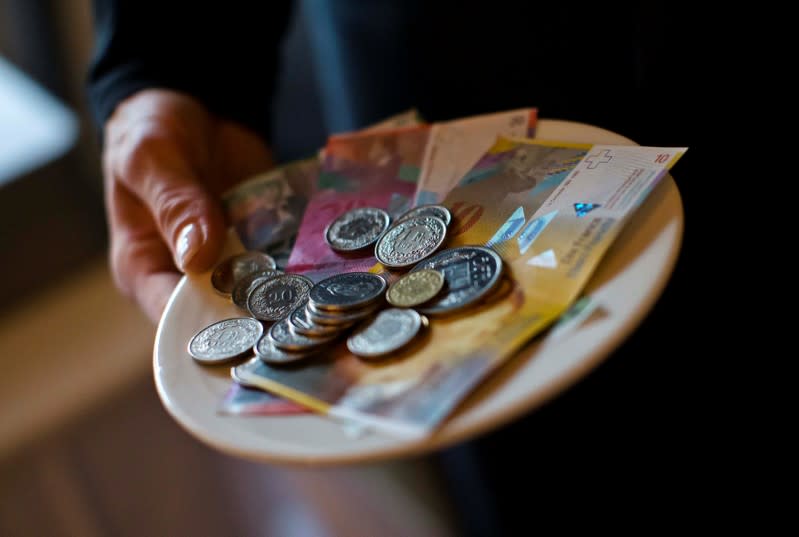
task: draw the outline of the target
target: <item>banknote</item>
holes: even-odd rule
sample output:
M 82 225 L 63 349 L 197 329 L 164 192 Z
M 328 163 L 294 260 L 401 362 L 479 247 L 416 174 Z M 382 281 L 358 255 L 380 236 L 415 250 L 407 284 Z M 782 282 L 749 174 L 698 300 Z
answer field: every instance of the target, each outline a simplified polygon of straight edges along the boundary
M 319 188 L 342 191 L 386 189 L 386 183 L 403 182 L 415 185 L 418 179 L 430 131 L 430 125 L 415 125 L 399 128 L 331 136 L 325 148 L 325 158 L 320 175 Z
M 606 311 L 595 297 L 589 296 L 582 296 L 572 303 L 572 305 L 562 314 L 548 331 L 546 335 L 546 341 L 555 341 L 563 338 L 569 335 L 593 318 L 601 318 L 607 315 Z
M 413 205 L 439 203 L 468 171 L 472 169 L 479 157 L 489 150 L 498 135 L 521 138 L 534 136 L 537 119 L 537 109 L 531 108 L 476 116 L 468 118 L 433 124 L 425 151 Z
M 419 194 L 417 184 L 427 165 L 427 178 L 434 172 L 446 177 L 448 183 L 463 175 L 492 143 L 498 132 L 523 136 L 532 134 L 536 118 L 535 108 L 513 111 L 479 116 L 431 125 L 417 124 L 390 129 L 365 131 L 331 136 L 325 148 L 323 165 L 319 175 L 318 191 L 306 211 L 297 240 L 288 263 L 289 270 L 304 274 L 314 280 L 340 272 L 365 270 L 375 261 L 371 253 L 361 256 L 345 256 L 332 251 L 324 241 L 324 228 L 339 214 L 359 206 L 372 206 L 385 209 L 395 218 L 413 205 L 413 198 Z M 431 187 L 441 183 L 430 182 Z
M 252 384 L 293 399 L 317 411 L 362 422 L 400 435 L 427 435 L 484 379 L 533 336 L 544 330 L 571 305 L 629 216 L 686 149 L 680 148 L 560 144 L 529 140 L 500 139 L 481 162 L 485 169 L 494 158 L 493 172 L 453 189 L 443 202 L 455 214 L 460 213 L 458 227 L 446 246 L 493 243 L 492 249 L 502 254 L 511 288 L 499 298 L 457 315 L 433 318 L 424 340 L 386 363 L 361 361 L 340 344 L 302 368 L 288 369 L 267 367 L 258 372 L 242 372 Z M 519 180 L 518 188 L 508 188 L 507 181 Z M 466 215 L 458 207 L 470 207 Z
M 291 162 L 254 176 L 237 185 L 222 196 L 223 208 L 229 223 L 235 230 L 245 249 L 262 251 L 273 256 L 282 270 L 286 267 L 296 240 L 297 234 L 309 201 L 317 191 L 322 163 L 318 156 Z M 332 139 L 344 140 L 362 135 L 413 127 L 420 124 L 421 120 L 417 110 L 411 109 L 385 119 L 360 131 L 335 135 Z M 342 143 L 333 141 L 332 147 L 340 147 Z M 330 173 L 336 173 L 334 165 Z M 344 186 L 337 183 L 339 190 Z
M 317 170 L 319 179 L 315 189 L 320 198 L 307 213 L 313 213 L 319 203 L 329 209 L 333 197 L 328 192 L 357 192 L 384 198 L 388 192 L 388 202 L 379 206 L 394 214 L 402 213 L 413 204 L 413 195 L 409 195 L 409 184 L 417 184 L 426 164 L 428 178 L 433 171 L 442 170 L 447 162 L 451 173 L 447 177 L 461 177 L 461 167 L 466 171 L 474 164 L 474 156 L 464 157 L 468 153 L 481 155 L 498 133 L 522 136 L 531 134 L 535 124 L 536 109 L 524 109 L 515 111 L 480 116 L 432 125 L 420 124 L 416 110 L 408 111 L 361 131 L 330 136 L 323 153 L 321 169 Z M 342 199 L 339 208 L 343 211 L 353 207 L 348 200 Z M 291 264 L 306 265 L 305 260 L 293 259 Z M 318 250 L 309 246 L 304 249 L 316 255 Z M 438 141 L 433 145 L 431 135 L 435 131 Z M 303 239 L 307 239 L 309 234 L 304 232 Z
M 303 274 L 316 281 L 337 273 L 369 270 L 376 262 L 372 250 L 345 254 L 333 251 L 325 241 L 325 228 L 338 216 L 351 209 L 368 206 L 381 208 L 396 216 L 408 208 L 413 194 L 430 126 L 421 125 L 367 133 L 360 133 L 331 137 L 327 145 L 316 192 L 307 207 L 287 267 L 289 271 Z
M 287 267 L 287 271 L 305 275 L 315 282 L 337 273 L 370 270 L 376 263 L 373 248 L 351 253 L 339 253 L 330 248 L 325 239 L 325 229 L 336 218 L 345 212 L 358 207 L 375 207 L 387 209 L 400 197 L 409 200 L 412 193 L 412 185 L 408 185 L 403 193 L 389 189 L 382 191 L 361 193 L 355 192 L 339 192 L 328 190 L 320 192 L 312 199 L 304 216 L 302 224 Z
M 316 157 L 289 163 L 253 177 L 240 184 L 222 196 L 222 203 L 228 222 L 235 230 L 245 249 L 261 251 L 273 255 L 277 261 L 288 258 L 288 254 L 292 248 L 309 199 L 315 193 L 319 169 L 319 165 Z
M 417 109 L 412 108 L 384 119 L 357 132 L 366 133 L 376 131 L 393 129 L 413 126 L 423 124 L 424 122 Z
M 461 180 L 457 188 L 448 195 L 445 203 L 451 210 L 454 219 L 448 236 L 455 239 L 466 232 L 472 243 L 490 246 L 508 262 L 526 253 L 533 241 L 555 215 L 548 213 L 537 219 L 529 218 L 552 194 L 574 168 L 588 153 L 592 146 L 585 144 L 537 140 L 533 143 L 499 136 L 489 150 Z
M 261 416 L 294 415 L 310 412 L 307 408 L 296 403 L 257 389 L 243 387 L 236 383 L 233 383 L 221 403 L 218 410 L 220 414 L 244 416 Z
M 330 137 L 338 137 L 356 133 L 364 133 L 401 128 L 424 124 L 424 122 L 419 113 L 414 107 L 384 119 L 355 132 L 343 133 L 334 133 Z M 318 152 L 320 163 L 324 158 L 326 154 L 326 148 L 322 147 Z

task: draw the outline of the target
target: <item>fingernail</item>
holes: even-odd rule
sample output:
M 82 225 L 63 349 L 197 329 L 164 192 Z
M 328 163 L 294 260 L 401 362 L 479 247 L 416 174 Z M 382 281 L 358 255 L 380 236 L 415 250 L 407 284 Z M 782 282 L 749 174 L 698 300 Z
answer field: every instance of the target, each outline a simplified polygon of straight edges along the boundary
M 181 271 L 185 272 L 187 266 L 199 250 L 202 244 L 202 233 L 194 223 L 190 223 L 182 228 L 178 236 L 176 248 L 176 259 L 178 267 Z

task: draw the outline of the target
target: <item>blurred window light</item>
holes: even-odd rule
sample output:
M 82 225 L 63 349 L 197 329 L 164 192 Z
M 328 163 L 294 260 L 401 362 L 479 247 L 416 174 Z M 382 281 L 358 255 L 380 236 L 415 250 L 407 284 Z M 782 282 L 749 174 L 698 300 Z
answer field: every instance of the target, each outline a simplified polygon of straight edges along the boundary
M 76 114 L 57 100 L 6 60 L 0 56 L 0 187 L 9 182 L 56 159 L 72 148 L 78 139 L 79 125 Z

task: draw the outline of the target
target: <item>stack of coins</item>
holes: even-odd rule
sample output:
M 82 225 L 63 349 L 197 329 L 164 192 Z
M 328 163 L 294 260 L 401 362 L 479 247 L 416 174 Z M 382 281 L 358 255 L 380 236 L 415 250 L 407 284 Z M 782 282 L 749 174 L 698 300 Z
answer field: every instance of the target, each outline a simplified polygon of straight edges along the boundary
M 442 316 L 490 301 L 512 287 L 512 282 L 503 276 L 503 261 L 495 251 L 481 246 L 462 246 L 441 250 L 452 218 L 449 210 L 439 205 L 423 205 L 410 210 L 392 222 L 385 210 L 369 207 L 355 209 L 338 216 L 325 230 L 325 239 L 331 248 L 340 252 L 358 252 L 373 247 L 375 256 L 387 269 L 409 270 L 389 286 L 386 282 L 396 276 L 361 272 L 336 274 L 315 284 L 305 276 L 280 272 L 268 255 L 250 251 L 224 260 L 212 274 L 212 284 L 217 291 L 228 296 L 250 316 L 220 321 L 198 332 L 189 343 L 189 354 L 202 363 L 217 363 L 238 358 L 253 352 L 265 362 L 272 364 L 291 363 L 314 355 L 348 332 L 347 348 L 361 358 L 374 359 L 393 354 L 406 347 L 429 323 L 427 316 Z
M 267 363 L 285 363 L 312 355 L 337 338 L 357 322 L 373 314 L 383 302 L 387 284 L 381 276 L 363 271 L 336 275 L 321 281 L 311 287 L 305 300 L 272 326 L 261 338 L 255 348 L 256 354 Z

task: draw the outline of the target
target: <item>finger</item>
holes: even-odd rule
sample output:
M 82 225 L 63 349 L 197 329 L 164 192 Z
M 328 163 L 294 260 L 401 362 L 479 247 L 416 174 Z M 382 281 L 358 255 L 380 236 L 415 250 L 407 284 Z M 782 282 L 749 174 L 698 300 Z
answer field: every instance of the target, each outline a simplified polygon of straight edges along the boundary
M 172 263 L 170 252 L 159 238 L 157 230 L 153 229 L 153 237 L 145 237 L 138 233 L 130 233 L 122 227 L 116 233 L 111 250 L 111 265 L 115 281 L 124 294 L 135 301 L 153 322 L 157 323 L 169 298 L 180 278 L 180 274 Z
M 123 138 L 116 141 L 118 145 L 113 152 L 118 158 L 110 164 L 110 173 L 142 201 L 149 211 L 162 237 L 170 249 L 176 266 L 183 271 L 201 271 L 207 269 L 216 259 L 223 245 L 225 223 L 220 207 L 198 180 L 197 173 L 190 162 L 201 149 L 185 143 L 180 134 L 161 121 L 144 118 L 128 130 Z
M 111 185 L 107 192 L 108 215 L 111 244 L 110 255 L 112 273 L 117 286 L 126 296 L 135 300 L 139 306 L 153 322 L 157 323 L 170 296 L 180 277 L 172 261 L 172 257 L 146 207 L 134 196 L 119 185 Z

